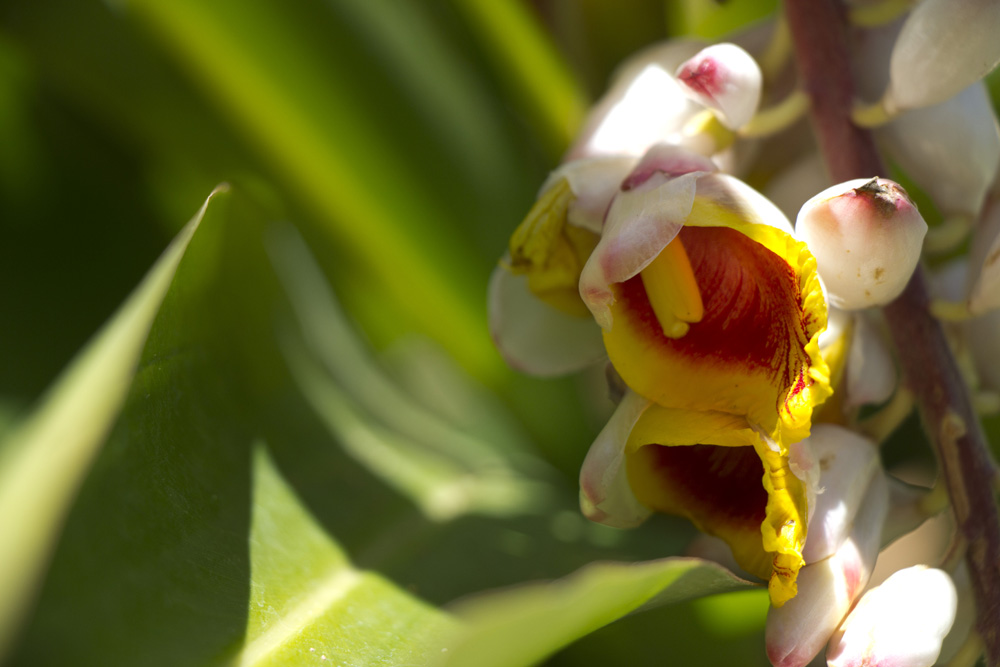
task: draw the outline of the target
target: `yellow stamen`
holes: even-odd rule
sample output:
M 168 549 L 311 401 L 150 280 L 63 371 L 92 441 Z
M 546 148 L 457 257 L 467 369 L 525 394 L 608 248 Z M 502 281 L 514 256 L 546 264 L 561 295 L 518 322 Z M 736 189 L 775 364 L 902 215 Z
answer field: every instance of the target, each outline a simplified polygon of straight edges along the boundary
M 688 331 L 691 323 L 699 322 L 704 316 L 704 306 L 689 258 L 680 239 L 676 237 L 640 274 L 651 306 L 666 336 L 670 338 L 682 338 Z

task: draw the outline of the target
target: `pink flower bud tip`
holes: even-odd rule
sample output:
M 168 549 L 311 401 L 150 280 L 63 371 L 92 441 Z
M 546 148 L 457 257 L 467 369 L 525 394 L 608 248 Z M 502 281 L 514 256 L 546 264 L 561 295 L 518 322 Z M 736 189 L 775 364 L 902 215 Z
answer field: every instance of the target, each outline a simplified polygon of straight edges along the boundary
M 810 199 L 801 209 L 797 218 L 796 231 L 815 257 L 820 275 L 827 289 L 830 302 L 837 307 L 850 310 L 886 304 L 901 293 L 918 263 L 927 225 L 903 188 L 893 181 L 876 177 L 872 179 L 857 179 L 831 187 Z
M 760 100 L 762 77 L 760 69 L 753 57 L 741 48 L 732 44 L 717 44 L 704 49 L 677 69 L 677 78 L 690 98 L 716 111 L 722 122 L 731 129 L 736 129 L 747 123 L 754 115 Z

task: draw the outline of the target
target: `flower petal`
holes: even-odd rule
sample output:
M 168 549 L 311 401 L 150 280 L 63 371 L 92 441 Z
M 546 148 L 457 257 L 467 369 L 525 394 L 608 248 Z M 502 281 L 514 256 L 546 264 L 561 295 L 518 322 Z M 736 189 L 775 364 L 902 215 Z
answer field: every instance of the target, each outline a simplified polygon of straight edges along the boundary
M 579 159 L 564 163 L 552 172 L 539 190 L 539 199 L 562 179 L 566 180 L 574 197 L 567 207 L 566 218 L 567 223 L 600 234 L 603 227 L 604 218 L 611 200 L 617 192 L 622 181 L 632 170 L 638 161 L 635 157 L 623 156 L 599 156 Z
M 653 404 L 646 408 L 631 430 L 626 450 L 629 482 L 638 500 L 656 511 L 688 518 L 703 531 L 721 538 L 729 544 L 737 561 L 743 569 L 772 582 L 772 598 L 777 605 L 794 594 L 795 575 L 803 563 L 801 555 L 806 533 L 808 504 L 806 487 L 787 457 L 773 450 L 762 435 L 741 416 L 717 412 L 696 412 L 672 409 Z
M 624 465 L 627 439 L 636 422 L 650 405 L 649 401 L 634 393 L 627 391 L 612 416 L 591 447 L 582 467 L 580 481 L 580 502 L 582 511 L 590 520 L 618 528 L 630 528 L 641 524 L 651 513 L 650 509 L 638 501 L 631 488 Z
M 489 315 L 491 336 L 507 363 L 514 369 L 540 376 L 555 376 L 579 370 L 606 357 L 599 328 L 590 319 L 573 316 L 550 306 L 538 299 L 527 287 L 527 277 L 513 275 L 503 267 L 497 267 L 492 274 L 489 287 Z
M 880 544 L 880 534 L 888 503 L 885 476 L 876 475 L 863 500 L 850 535 L 830 557 L 806 566 L 799 572 L 797 596 L 780 607 L 772 606 L 768 613 L 765 631 L 765 640 L 768 657 L 775 667 L 805 667 L 821 649 L 841 622 L 857 596 L 863 590 L 874 567 Z
M 699 110 L 699 106 L 686 97 L 673 75 L 676 68 L 703 47 L 703 43 L 690 40 L 676 40 L 647 49 L 634 56 L 619 69 L 609 90 L 591 111 L 578 138 L 566 155 L 567 160 L 596 155 L 625 155 L 639 157 L 652 145 L 669 139 L 681 130 L 685 122 Z
M 612 327 L 604 332 L 606 348 L 615 367 L 630 388 L 662 405 L 698 411 L 717 411 L 745 415 L 782 446 L 807 436 L 812 409 L 829 395 L 828 370 L 819 353 L 818 336 L 826 324 L 825 306 L 813 259 L 806 247 L 787 232 L 787 221 L 773 205 L 761 215 L 752 215 L 738 189 L 728 187 L 737 180 L 715 174 L 700 178 L 694 208 L 678 238 L 688 255 L 704 306 L 704 316 L 679 337 L 667 337 L 653 310 L 641 275 L 613 285 Z M 701 196 L 702 182 L 708 184 L 713 197 Z M 747 219 L 771 222 L 765 225 Z
M 694 173 L 673 178 L 659 171 L 635 189 L 620 193 L 613 201 L 609 210 L 601 239 L 582 270 L 580 281 L 580 294 L 597 321 L 604 328 L 610 328 L 612 321 L 610 306 L 615 299 L 611 285 L 635 275 L 653 260 L 680 230 L 691 209 L 697 184 L 698 174 Z

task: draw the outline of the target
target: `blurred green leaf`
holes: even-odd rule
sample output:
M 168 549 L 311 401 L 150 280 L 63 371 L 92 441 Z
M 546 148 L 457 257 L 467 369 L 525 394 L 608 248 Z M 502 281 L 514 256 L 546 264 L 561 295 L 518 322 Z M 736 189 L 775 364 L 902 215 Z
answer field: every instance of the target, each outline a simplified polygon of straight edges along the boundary
M 350 454 L 374 473 L 414 499 L 431 520 L 448 520 L 466 512 L 502 514 L 538 512 L 548 505 L 545 485 L 519 475 L 508 463 L 507 456 L 491 439 L 471 436 L 413 401 L 373 364 L 361 342 L 356 338 L 305 243 L 291 228 L 282 228 L 273 232 L 271 247 L 277 272 L 284 284 L 310 352 L 289 336 L 284 351 L 303 393 Z M 532 467 L 545 470 L 537 460 Z M 528 460 L 522 445 L 522 460 Z
M 246 642 L 236 662 L 242 667 L 300 664 L 359 665 L 426 664 L 436 637 L 454 625 L 450 617 L 402 592 L 376 574 L 354 570 L 346 555 L 322 530 L 303 507 L 273 465 L 263 445 L 256 446 L 254 457 L 253 513 L 250 536 L 251 587 Z
M 5 651 L 44 570 L 70 504 L 122 406 L 149 331 L 189 243 L 213 198 L 227 191 L 221 186 L 211 195 L 202 208 L 169 247 L 136 290 L 106 326 L 68 368 L 41 405 L 4 444 L 0 461 L 0 523 L 17 538 L 0 541 L 0 616 L 0 655 Z
M 533 665 L 571 642 L 643 606 L 647 608 L 710 594 L 734 590 L 751 585 L 716 564 L 697 559 L 672 558 L 643 563 L 597 563 L 559 582 L 526 585 L 509 591 L 485 595 L 457 606 L 452 611 L 466 624 L 449 647 L 444 664 L 450 667 L 491 667 Z
M 398 148 L 373 120 L 364 103 L 363 70 L 355 60 L 326 58 L 317 41 L 330 37 L 317 35 L 304 8 L 294 12 L 279 4 L 226 1 L 207 4 L 190 0 L 130 0 L 126 6 L 147 22 L 266 159 L 272 162 L 288 187 L 322 217 L 335 242 L 347 244 L 419 327 L 446 346 L 465 367 L 485 378 L 497 374 L 499 361 L 483 332 L 482 295 L 467 278 L 481 272 L 453 237 L 435 234 L 438 207 L 418 187 L 399 159 Z
M 778 6 L 777 0 L 729 0 L 725 2 L 717 2 L 713 0 L 681 0 L 677 2 L 666 2 L 669 33 L 673 35 L 683 35 L 715 40 L 775 13 Z
M 580 86 L 535 19 L 529 13 L 524 4 L 511 0 L 460 0 L 456 3 L 487 49 L 497 70 L 509 83 L 514 94 L 531 115 L 540 141 L 556 156 L 568 146 L 583 120 L 586 109 L 586 100 Z

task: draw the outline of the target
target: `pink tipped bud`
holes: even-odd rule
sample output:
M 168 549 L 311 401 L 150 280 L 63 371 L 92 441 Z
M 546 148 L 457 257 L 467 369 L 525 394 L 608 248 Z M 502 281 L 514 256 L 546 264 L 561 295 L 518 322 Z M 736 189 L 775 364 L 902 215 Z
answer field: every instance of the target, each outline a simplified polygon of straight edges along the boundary
M 734 44 L 723 43 L 707 47 L 678 68 L 676 76 L 688 96 L 716 112 L 724 125 L 731 129 L 736 129 L 747 123 L 755 113 L 761 97 L 762 74 L 758 65 L 751 55 Z
M 834 555 L 803 567 L 798 576 L 798 594 L 781 607 L 773 607 L 769 610 L 765 630 L 765 642 L 768 656 L 775 667 L 803 667 L 817 655 L 846 615 L 856 597 L 864 589 L 875 563 L 879 547 L 881 529 L 886 513 L 888 501 L 887 487 L 884 475 L 876 475 L 861 504 L 849 537 L 841 543 Z
M 887 179 L 876 178 L 854 180 L 831 187 L 810 199 L 799 211 L 796 226 L 797 235 L 806 242 L 816 259 L 819 273 L 827 289 L 830 302 L 837 307 L 850 310 L 886 304 L 901 293 L 917 265 L 927 226 L 916 207 L 901 186 Z
M 860 667 L 864 665 L 892 665 L 898 667 L 931 667 L 939 657 L 942 641 L 952 626 L 956 614 L 957 598 L 954 584 L 945 572 L 923 566 L 916 566 L 896 572 L 879 586 L 866 593 L 831 640 L 827 654 L 828 664 L 832 667 Z
M 890 84 L 882 103 L 890 113 L 932 105 L 946 100 L 984 76 L 1000 62 L 1000 4 L 994 0 L 923 0 L 912 11 L 895 43 L 890 60 Z

